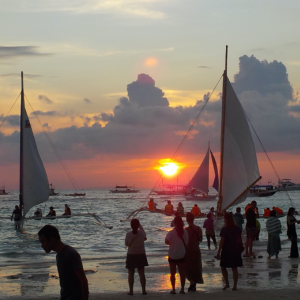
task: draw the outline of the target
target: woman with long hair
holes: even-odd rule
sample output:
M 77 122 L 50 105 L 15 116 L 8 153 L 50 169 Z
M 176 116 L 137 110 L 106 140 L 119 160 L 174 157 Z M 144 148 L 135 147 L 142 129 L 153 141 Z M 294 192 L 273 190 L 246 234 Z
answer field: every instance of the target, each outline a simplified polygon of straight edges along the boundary
M 295 212 L 295 208 L 291 207 L 290 207 L 288 211 L 287 218 L 287 235 L 288 237 L 291 241 L 291 247 L 290 254 L 289 258 L 298 258 L 299 256 L 298 248 L 297 243 L 297 237 L 296 228 L 295 224 L 299 224 L 300 221 L 297 221 L 295 217 L 294 216 Z
M 126 267 L 128 270 L 128 276 L 129 290 L 128 295 L 133 295 L 134 275 L 136 267 L 140 278 L 140 282 L 142 287 L 142 294 L 145 295 L 147 294 L 146 289 L 146 280 L 144 272 L 144 267 L 148 265 L 147 259 L 145 251 L 144 241 L 147 240 L 145 231 L 143 229 L 138 219 L 131 219 L 131 225 L 132 231 L 128 232 L 125 239 L 125 244 L 128 250 L 127 255 L 126 263 Z
M 180 276 L 181 288 L 180 293 L 184 295 L 185 277 L 185 260 L 186 248 L 189 240 L 187 231 L 184 228 L 184 224 L 182 219 L 180 216 L 176 216 L 174 220 L 174 229 L 168 232 L 165 239 L 165 244 L 169 245 L 169 249 L 168 253 L 169 257 L 168 259 L 170 268 L 170 278 L 172 289 L 171 294 L 176 294 L 175 288 L 175 284 L 176 266 L 178 267 L 178 271 Z
M 188 233 L 188 243 L 186 248 L 185 263 L 186 278 L 190 281 L 190 287 L 188 288 L 188 292 L 192 292 L 196 291 L 196 283 L 202 284 L 204 283 L 202 275 L 202 267 L 201 252 L 199 247 L 199 243 L 202 242 L 202 231 L 200 227 L 194 224 L 194 219 L 195 217 L 193 213 L 189 212 L 186 215 L 186 220 L 189 226 L 185 228 Z
M 219 245 L 218 251 L 216 257 L 221 259 L 220 264 L 222 272 L 223 277 L 226 285 L 222 288 L 225 290 L 230 287 L 229 284 L 227 268 L 231 268 L 233 273 L 233 280 L 234 282 L 232 290 L 237 290 L 238 272 L 237 268 L 243 266 L 242 258 L 241 256 L 242 248 L 241 232 L 239 227 L 235 223 L 232 213 L 225 213 L 224 217 L 224 221 L 225 225 L 221 230 L 220 235 L 221 239 Z M 221 256 L 219 255 L 221 251 Z
M 281 228 L 281 224 L 280 220 L 276 217 L 277 213 L 275 209 L 270 212 L 270 217 L 268 217 L 268 219 L 266 223 L 266 228 L 268 232 L 268 238 L 267 253 L 269 254 L 268 258 L 270 258 L 275 255 L 278 259 L 278 255 L 281 250 L 281 243 L 280 238 Z

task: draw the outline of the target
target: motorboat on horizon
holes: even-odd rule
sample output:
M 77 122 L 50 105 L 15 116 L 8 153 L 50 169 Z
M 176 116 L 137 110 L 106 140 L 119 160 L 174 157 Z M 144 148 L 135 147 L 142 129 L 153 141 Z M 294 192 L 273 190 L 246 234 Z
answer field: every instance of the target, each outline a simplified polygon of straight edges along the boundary
M 126 186 L 120 186 L 116 185 L 114 190 L 108 190 L 112 193 L 137 193 L 141 191 L 136 189 L 135 189 L 134 185 L 133 187 L 125 185 Z
M 274 195 L 277 191 L 274 187 L 273 185 L 254 185 L 250 188 L 249 193 L 249 197 L 268 197 Z
M 278 181 L 278 185 L 275 187 L 277 191 L 287 191 L 300 190 L 300 183 L 298 184 L 296 184 L 292 182 L 291 183 L 291 179 L 283 179 Z

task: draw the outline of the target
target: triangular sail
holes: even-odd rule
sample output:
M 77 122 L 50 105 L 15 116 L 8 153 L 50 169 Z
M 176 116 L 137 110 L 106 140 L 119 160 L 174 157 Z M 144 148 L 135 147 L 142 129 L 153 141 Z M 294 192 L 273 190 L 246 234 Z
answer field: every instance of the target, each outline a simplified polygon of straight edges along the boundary
M 24 103 L 24 99 L 22 99 L 21 110 L 22 117 L 21 118 L 21 133 L 23 136 L 21 140 L 23 140 L 21 148 L 21 163 L 23 164 L 22 169 L 22 175 L 21 173 L 23 184 L 22 182 L 20 193 L 22 199 L 23 207 L 23 216 L 25 216 L 32 207 L 40 203 L 47 201 L 49 197 L 49 185 L 47 175 L 44 167 L 40 157 L 38 151 L 33 133 L 31 127 Z
M 189 186 L 198 190 L 200 190 L 208 194 L 208 187 L 209 181 L 208 183 L 209 177 L 209 153 L 210 149 L 208 148 L 206 155 L 203 161 L 195 174 L 189 183 Z
M 215 188 L 218 192 L 219 190 L 219 181 L 218 170 L 216 161 L 214 156 L 211 150 L 210 151 L 211 157 L 213 165 L 215 176 L 215 177 L 212 187 Z
M 220 209 L 224 210 L 234 204 L 237 204 L 245 200 L 247 195 L 247 191 L 260 177 L 255 148 L 253 142 L 249 126 L 243 109 L 227 77 L 226 79 L 226 101 L 225 116 L 224 139 L 223 162 L 222 203 L 220 203 Z

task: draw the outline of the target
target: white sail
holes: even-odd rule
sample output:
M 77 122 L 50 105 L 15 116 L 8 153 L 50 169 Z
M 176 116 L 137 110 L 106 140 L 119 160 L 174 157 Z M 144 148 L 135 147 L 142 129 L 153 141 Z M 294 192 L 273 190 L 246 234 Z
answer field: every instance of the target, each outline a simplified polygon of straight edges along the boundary
M 223 188 L 222 193 L 223 197 L 220 208 L 224 210 L 234 204 L 237 204 L 245 200 L 247 195 L 247 190 L 252 185 L 260 178 L 257 160 L 256 153 L 248 123 L 242 107 L 227 77 L 226 80 L 226 100 L 224 138 L 223 163 Z
M 203 161 L 195 174 L 189 183 L 189 186 L 198 190 L 200 190 L 208 194 L 209 178 L 209 155 L 210 149 L 208 148 L 206 155 Z
M 22 174 L 23 188 L 20 192 L 22 196 L 23 206 L 23 215 L 25 216 L 32 207 L 40 203 L 47 201 L 49 197 L 49 187 L 47 175 L 39 154 L 26 110 L 23 104 L 21 107 L 21 114 L 24 116 L 20 119 L 23 120 L 21 127 L 21 131 L 23 131 L 23 146 L 21 146 L 21 152 L 23 163 L 23 170 Z

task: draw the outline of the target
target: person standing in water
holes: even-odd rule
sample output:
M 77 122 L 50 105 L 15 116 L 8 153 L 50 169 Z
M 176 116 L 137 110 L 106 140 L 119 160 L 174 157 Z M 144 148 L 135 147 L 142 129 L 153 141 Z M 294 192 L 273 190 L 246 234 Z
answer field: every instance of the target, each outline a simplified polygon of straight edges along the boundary
M 13 218 L 14 219 L 15 229 L 20 229 L 22 217 L 22 212 L 18 205 L 16 205 L 11 217 L 11 222 Z
M 61 296 L 60 300 L 88 300 L 89 296 L 88 282 L 84 271 L 81 258 L 78 252 L 72 247 L 63 243 L 60 236 L 59 232 L 57 228 L 51 225 L 45 225 L 38 233 L 40 243 L 42 247 L 46 253 L 50 253 L 51 251 L 55 251 L 57 253 L 56 258 L 58 272 L 61 289 Z
M 138 269 L 138 273 L 140 278 L 140 282 L 142 287 L 142 294 L 145 295 L 147 294 L 146 289 L 146 280 L 144 271 L 144 267 L 149 265 L 148 263 L 145 251 L 144 241 L 147 240 L 146 234 L 138 219 L 131 219 L 131 225 L 132 231 L 127 233 L 125 239 L 125 244 L 128 250 L 127 252 L 126 267 L 128 270 L 128 277 L 129 291 L 127 295 L 133 295 L 134 277 L 135 269 Z

